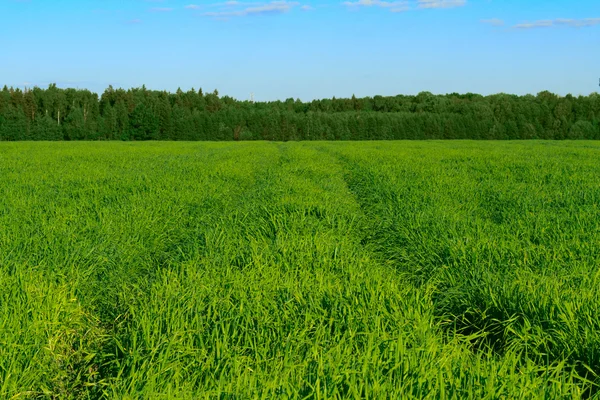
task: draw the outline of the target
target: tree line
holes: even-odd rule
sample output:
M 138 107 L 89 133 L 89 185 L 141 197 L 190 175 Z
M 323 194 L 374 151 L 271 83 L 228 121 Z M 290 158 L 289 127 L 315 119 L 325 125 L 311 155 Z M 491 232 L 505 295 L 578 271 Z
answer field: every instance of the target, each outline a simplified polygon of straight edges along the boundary
M 4 87 L 0 92 L 0 141 L 35 140 L 211 140 L 216 141 L 239 140 L 370 140 L 405 139 L 600 139 L 600 96 L 597 92 L 587 96 L 560 96 L 546 91 L 533 95 L 522 96 L 503 94 L 484 96 L 472 93 L 439 95 L 423 92 L 415 96 L 405 95 L 322 99 L 309 102 L 291 99 L 268 102 L 239 101 L 228 96 L 219 96 L 218 91 L 204 93 L 201 89 L 175 92 L 148 90 L 145 86 L 127 90 L 108 87 L 100 96 L 88 90 L 62 89 L 51 83 L 48 88 L 19 89 Z

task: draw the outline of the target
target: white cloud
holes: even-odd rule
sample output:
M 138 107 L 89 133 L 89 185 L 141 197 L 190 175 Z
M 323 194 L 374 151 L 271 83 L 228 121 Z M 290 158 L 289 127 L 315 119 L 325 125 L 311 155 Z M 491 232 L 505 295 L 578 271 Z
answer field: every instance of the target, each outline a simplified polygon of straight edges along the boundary
M 343 3 L 346 6 L 351 8 L 366 7 L 378 7 L 388 9 L 392 12 L 399 12 L 406 11 L 411 8 L 409 2 L 405 0 L 401 1 L 395 1 L 373 0 L 358 0 L 356 1 L 347 1 Z
M 194 4 L 190 4 L 183 7 L 186 9 L 190 9 L 194 10 L 202 8 L 201 7 L 201 6 Z
M 466 0 L 418 0 L 418 7 L 421 8 L 433 9 L 434 8 L 449 8 L 460 7 L 466 5 Z
M 268 15 L 285 13 L 289 11 L 300 4 L 297 2 L 281 0 L 279 1 L 272 1 L 268 3 L 246 3 L 234 1 L 229 1 L 214 5 L 220 8 L 218 11 L 207 12 L 203 14 L 204 16 L 220 18 Z
M 418 9 L 450 8 L 458 7 L 466 5 L 466 0 L 404 0 L 400 1 L 396 0 L 392 1 L 382 0 L 356 0 L 354 1 L 346 1 L 342 4 L 350 8 L 356 9 L 362 7 L 377 7 L 387 9 L 392 12 L 402 12 L 417 8 Z
M 591 26 L 600 25 L 600 18 L 588 18 L 579 20 L 571 19 L 555 19 L 554 22 L 555 25 L 564 25 L 572 27 L 587 27 Z
M 312 6 L 308 5 L 304 5 L 300 7 L 303 11 L 310 11 L 314 9 Z
M 514 29 L 524 29 L 545 28 L 562 26 L 579 28 L 584 27 L 589 27 L 593 26 L 600 25 L 600 18 L 572 19 L 557 18 L 553 20 L 537 20 L 539 21 L 521 23 L 513 26 Z

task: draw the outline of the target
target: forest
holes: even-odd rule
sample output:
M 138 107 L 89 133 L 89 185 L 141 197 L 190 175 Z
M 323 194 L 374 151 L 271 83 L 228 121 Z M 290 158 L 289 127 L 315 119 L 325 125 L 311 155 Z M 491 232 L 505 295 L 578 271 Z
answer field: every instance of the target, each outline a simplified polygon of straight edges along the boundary
M 195 89 L 173 93 L 148 89 L 144 86 L 127 90 L 110 86 L 100 95 L 91 91 L 71 88 L 62 89 L 51 83 L 47 89 L 37 87 L 23 90 L 5 86 L 0 92 L 0 141 L 41 140 L 49 141 L 64 140 L 170 140 L 203 141 L 258 140 L 288 141 L 303 140 L 383 140 L 420 139 L 478 139 L 501 140 L 538 139 L 600 139 L 600 96 L 597 92 L 587 96 L 561 96 L 545 91 L 532 95 L 497 94 L 486 96 L 471 93 L 438 95 L 423 91 L 417 95 L 382 96 L 322 99 L 304 102 L 290 98 L 284 101 L 259 102 L 241 101 L 228 96 L 219 96 L 218 90 L 208 93 Z

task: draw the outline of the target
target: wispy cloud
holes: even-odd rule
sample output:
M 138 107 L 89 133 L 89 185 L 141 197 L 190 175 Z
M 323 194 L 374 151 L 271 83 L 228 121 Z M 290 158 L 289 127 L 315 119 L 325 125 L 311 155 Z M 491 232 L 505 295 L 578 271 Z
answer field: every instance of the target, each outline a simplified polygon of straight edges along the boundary
M 152 12 L 161 12 L 159 13 L 169 12 L 173 11 L 173 8 L 163 7 L 156 7 L 149 10 Z
M 131 25 L 140 24 L 142 23 L 142 20 L 140 19 L 134 19 L 127 21 L 127 24 L 133 24 Z
M 487 19 L 481 20 L 481 23 L 487 24 L 496 27 L 500 27 L 505 25 L 503 24 L 505 24 L 503 20 L 495 18 L 491 18 L 493 19 Z
M 466 5 L 466 0 L 418 0 L 418 7 L 427 9 L 446 8 L 451 8 L 460 7 Z
M 363 7 L 377 7 L 387 9 L 392 12 L 402 12 L 414 9 L 426 9 L 449 8 L 459 7 L 466 5 L 467 0 L 400 0 L 402 1 L 395 0 L 391 1 L 385 0 L 356 0 L 354 1 L 346 1 L 342 4 L 352 9 L 355 9 Z
M 190 4 L 188 5 L 187 5 L 183 8 L 188 9 L 195 10 L 203 8 L 201 6 L 194 4 Z
M 300 7 L 303 11 L 310 11 L 314 9 L 312 6 L 308 5 L 304 5 Z
M 217 11 L 211 11 L 201 14 L 204 16 L 219 18 L 219 19 L 234 17 L 255 16 L 281 14 L 285 13 L 300 5 L 298 2 L 285 0 L 273 1 L 266 3 L 252 3 L 233 1 L 234 0 L 211 5 L 217 7 Z M 194 5 L 190 5 L 185 8 L 192 9 L 198 9 L 201 7 Z
M 409 2 L 404 0 L 402 1 L 395 1 L 373 0 L 358 0 L 356 1 L 347 1 L 343 3 L 345 6 L 356 9 L 362 7 L 378 7 L 388 9 L 392 12 L 401 12 L 409 10 L 411 8 Z
M 596 25 L 600 25 L 600 18 L 571 19 L 558 18 L 551 20 L 541 20 L 530 22 L 521 23 L 513 26 L 514 29 L 531 29 L 538 28 L 563 27 L 572 27 L 576 28 L 596 26 Z

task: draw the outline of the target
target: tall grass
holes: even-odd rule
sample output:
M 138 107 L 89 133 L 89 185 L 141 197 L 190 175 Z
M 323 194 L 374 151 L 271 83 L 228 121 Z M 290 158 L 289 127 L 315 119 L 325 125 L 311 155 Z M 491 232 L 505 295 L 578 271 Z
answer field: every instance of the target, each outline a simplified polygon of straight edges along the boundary
M 599 288 L 600 228 L 599 145 L 590 142 L 566 143 L 395 142 L 377 143 L 4 143 L 0 145 L 0 287 L 5 288 L 0 295 L 0 398 L 116 399 L 275 398 L 289 399 L 370 398 L 492 399 L 501 398 L 578 398 L 595 396 L 600 370 Z

